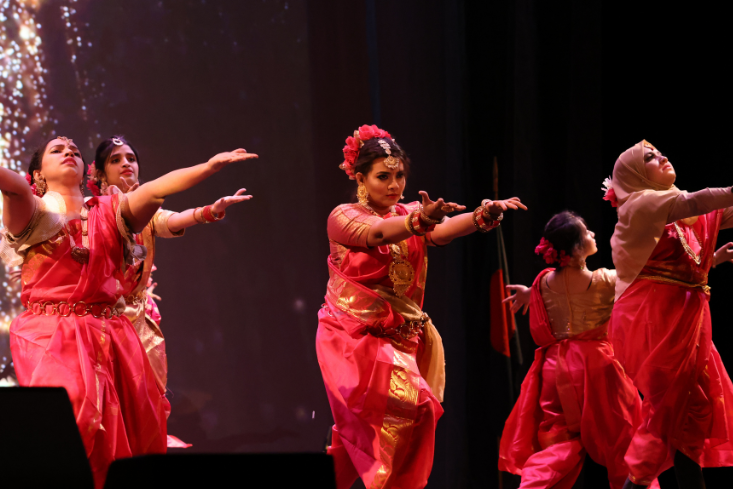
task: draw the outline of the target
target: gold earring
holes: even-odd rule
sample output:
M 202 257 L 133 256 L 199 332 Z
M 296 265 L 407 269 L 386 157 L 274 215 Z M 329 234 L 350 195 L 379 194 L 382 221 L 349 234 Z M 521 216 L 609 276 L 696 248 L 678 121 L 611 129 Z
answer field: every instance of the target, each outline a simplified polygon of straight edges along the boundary
M 47 184 L 45 178 L 39 173 L 38 177 L 34 179 L 36 184 L 36 194 L 40 197 L 41 197 L 46 193 L 47 189 Z
M 357 190 L 357 197 L 360 204 L 364 206 L 368 206 L 368 197 L 369 195 L 367 190 L 364 184 L 360 183 Z

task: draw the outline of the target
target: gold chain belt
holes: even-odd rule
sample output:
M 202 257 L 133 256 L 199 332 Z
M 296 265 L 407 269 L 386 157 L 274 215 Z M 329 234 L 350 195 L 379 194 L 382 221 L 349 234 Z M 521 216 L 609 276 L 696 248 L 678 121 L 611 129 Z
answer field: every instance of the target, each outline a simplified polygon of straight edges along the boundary
M 52 302 L 54 301 L 37 301 L 35 302 L 29 302 L 26 306 L 28 311 L 35 315 L 42 315 L 46 316 L 57 315 L 61 317 L 69 317 L 72 313 L 79 317 L 84 317 L 91 314 L 95 318 L 104 318 L 109 319 L 114 316 L 117 317 L 121 314 L 113 306 L 105 304 L 88 304 L 83 301 L 79 301 L 72 304 L 66 301 Z
M 423 330 L 424 326 L 430 319 L 428 315 L 423 312 L 422 317 L 418 320 L 409 321 L 393 328 L 384 328 L 381 326 L 367 328 L 366 333 L 370 334 L 376 337 L 380 337 L 399 336 L 406 340 L 411 339 L 419 334 Z
M 638 279 L 654 281 L 655 282 L 664 283 L 686 287 L 691 288 L 701 288 L 704 293 L 710 296 L 710 288 L 707 284 L 701 283 L 696 284 L 670 278 L 662 276 L 654 275 L 638 275 Z

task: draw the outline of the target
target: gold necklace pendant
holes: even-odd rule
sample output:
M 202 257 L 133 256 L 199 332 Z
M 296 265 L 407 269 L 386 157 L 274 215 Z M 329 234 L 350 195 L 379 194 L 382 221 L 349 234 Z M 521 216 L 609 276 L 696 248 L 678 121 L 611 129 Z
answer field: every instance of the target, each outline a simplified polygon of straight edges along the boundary
M 408 248 L 406 241 L 401 241 L 399 245 L 393 244 L 389 246 L 393 261 L 390 265 L 389 270 L 389 275 L 390 279 L 393 283 L 393 292 L 399 297 L 403 296 L 413 283 L 415 276 L 415 270 L 407 259 Z

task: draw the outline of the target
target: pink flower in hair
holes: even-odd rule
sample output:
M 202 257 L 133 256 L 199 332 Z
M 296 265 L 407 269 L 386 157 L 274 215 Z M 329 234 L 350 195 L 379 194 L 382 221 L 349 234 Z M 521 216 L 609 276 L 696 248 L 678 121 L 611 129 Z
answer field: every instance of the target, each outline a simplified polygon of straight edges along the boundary
M 551 264 L 557 261 L 557 252 L 549 241 L 543 237 L 541 240 L 539 245 L 535 248 L 535 252 L 537 255 L 541 255 L 547 264 Z
M 364 125 L 355 131 L 353 136 L 349 136 L 346 140 L 346 145 L 343 147 L 344 161 L 338 166 L 346 172 L 350 179 L 355 180 L 354 166 L 359 154 L 359 152 L 365 141 L 376 137 L 381 138 L 387 137 L 391 138 L 390 134 L 386 131 L 379 128 L 375 125 Z
M 87 180 L 86 185 L 88 189 L 89 189 L 93 196 L 100 196 L 101 192 L 95 180 L 91 178 Z
M 612 181 L 610 178 L 606 178 L 603 183 L 603 189 L 605 193 L 603 199 L 610 202 L 613 207 L 618 207 L 618 200 L 612 185 Z
M 31 188 L 34 195 L 38 195 L 37 192 L 35 183 L 32 183 L 33 179 L 32 175 L 31 174 L 27 174 L 26 173 L 25 178 Z

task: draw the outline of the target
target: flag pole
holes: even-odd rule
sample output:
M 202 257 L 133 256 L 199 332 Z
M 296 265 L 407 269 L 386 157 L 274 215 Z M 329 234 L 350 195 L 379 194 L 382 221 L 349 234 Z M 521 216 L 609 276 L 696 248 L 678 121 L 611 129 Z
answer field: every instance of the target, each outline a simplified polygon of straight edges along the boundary
M 497 241 L 499 253 L 499 261 L 500 267 L 503 271 L 506 284 L 511 284 L 508 266 L 508 261 L 503 233 L 501 226 L 497 228 Z M 494 200 L 499 200 L 498 169 L 498 160 L 496 156 L 494 156 L 493 163 L 493 182 Z M 519 365 L 523 365 L 523 357 L 519 337 L 519 328 L 515 329 L 514 337 L 517 362 Z

